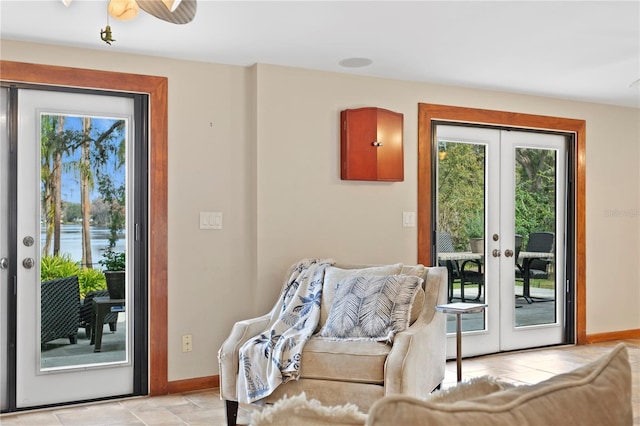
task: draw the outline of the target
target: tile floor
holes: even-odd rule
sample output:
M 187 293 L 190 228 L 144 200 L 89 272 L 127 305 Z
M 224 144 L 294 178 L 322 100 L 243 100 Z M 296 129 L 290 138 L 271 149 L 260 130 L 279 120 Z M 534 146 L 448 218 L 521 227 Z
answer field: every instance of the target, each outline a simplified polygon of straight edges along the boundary
M 97 425 L 225 425 L 224 404 L 219 398 L 218 388 L 201 391 L 157 397 L 144 397 L 86 405 L 4 415 L 0 419 L 2 426 L 17 425 L 27 425 L 31 426 L 44 425 L 88 426 Z M 518 384 L 533 384 L 560 373 L 567 372 L 579 366 L 596 359 L 614 347 L 619 342 L 608 342 L 581 346 L 563 346 L 506 353 L 463 359 L 463 379 L 486 375 L 497 377 Z M 630 339 L 622 341 L 628 346 L 633 379 L 632 384 L 632 394 L 634 417 L 634 425 L 640 425 L 640 339 Z M 447 365 L 444 387 L 454 386 L 456 382 L 456 361 L 449 361 Z M 239 420 L 245 422 L 248 417 L 247 413 L 241 411 Z

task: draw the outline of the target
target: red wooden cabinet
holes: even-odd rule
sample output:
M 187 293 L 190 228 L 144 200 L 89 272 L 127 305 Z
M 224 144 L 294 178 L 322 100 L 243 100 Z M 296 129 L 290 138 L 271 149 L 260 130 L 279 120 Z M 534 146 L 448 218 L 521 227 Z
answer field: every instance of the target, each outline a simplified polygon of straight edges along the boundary
M 341 180 L 392 181 L 403 181 L 404 177 L 403 157 L 403 114 L 374 107 L 341 110 Z

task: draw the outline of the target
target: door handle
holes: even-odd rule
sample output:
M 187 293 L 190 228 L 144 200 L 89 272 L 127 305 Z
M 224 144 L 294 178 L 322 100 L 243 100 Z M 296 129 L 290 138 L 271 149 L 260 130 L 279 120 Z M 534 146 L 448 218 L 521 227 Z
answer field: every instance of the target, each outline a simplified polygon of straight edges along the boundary
M 25 258 L 22 263 L 25 268 L 27 269 L 31 269 L 35 264 L 35 262 L 33 258 Z
M 514 254 L 512 250 L 508 249 L 506 251 L 505 249 L 504 255 L 505 253 L 505 257 L 512 257 Z
M 3 258 L 0 259 L 0 270 L 3 270 L 8 269 L 8 258 L 3 257 Z
M 493 257 L 500 257 L 501 255 L 501 254 L 500 250 L 496 249 L 495 248 L 492 252 Z

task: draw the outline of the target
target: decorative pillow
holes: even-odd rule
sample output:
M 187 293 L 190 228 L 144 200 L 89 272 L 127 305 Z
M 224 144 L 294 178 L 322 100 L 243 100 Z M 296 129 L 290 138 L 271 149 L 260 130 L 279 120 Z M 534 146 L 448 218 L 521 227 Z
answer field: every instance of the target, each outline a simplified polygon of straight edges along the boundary
M 404 264 L 399 263 L 393 264 L 356 269 L 344 269 L 332 266 L 326 268 L 325 272 L 322 297 L 321 302 L 321 310 L 318 331 L 326 322 L 332 305 L 334 300 L 335 290 L 338 283 L 348 277 L 365 276 L 370 276 L 377 275 L 379 276 L 400 274 Z
M 423 306 L 425 302 L 425 293 L 421 286 L 417 292 L 416 296 L 412 305 L 409 325 L 412 325 L 418 318 L 422 310 Z M 401 271 L 400 275 L 412 275 L 420 277 L 424 279 L 424 276 L 427 270 L 425 266 L 421 264 L 418 264 L 413 266 L 404 266 Z
M 327 321 L 318 334 L 320 337 L 347 340 L 363 340 L 390 341 L 397 332 L 405 330 L 409 322 L 410 309 L 418 289 L 423 281 L 421 277 L 402 275 L 390 275 L 386 276 L 354 277 L 345 279 L 338 284 L 335 295 L 335 299 Z

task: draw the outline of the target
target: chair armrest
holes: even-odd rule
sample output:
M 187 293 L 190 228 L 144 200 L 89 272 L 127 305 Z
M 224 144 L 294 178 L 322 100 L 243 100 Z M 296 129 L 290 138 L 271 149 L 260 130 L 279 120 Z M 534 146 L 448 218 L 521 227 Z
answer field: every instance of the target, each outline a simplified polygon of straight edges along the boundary
M 430 268 L 425 285 L 425 291 L 426 299 L 420 316 L 408 329 L 395 335 L 392 347 L 385 364 L 385 395 L 400 394 L 424 398 L 443 381 L 446 367 L 446 315 L 436 312 L 435 305 L 447 303 L 447 272 L 445 268 Z
M 235 323 L 228 338 L 224 341 L 218 352 L 218 356 L 220 383 L 220 395 L 221 399 L 237 401 L 237 396 L 236 385 L 239 366 L 239 361 L 238 357 L 240 347 L 248 340 L 264 331 L 270 322 L 271 312 L 262 316 L 255 318 L 239 321 Z

